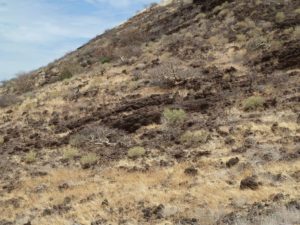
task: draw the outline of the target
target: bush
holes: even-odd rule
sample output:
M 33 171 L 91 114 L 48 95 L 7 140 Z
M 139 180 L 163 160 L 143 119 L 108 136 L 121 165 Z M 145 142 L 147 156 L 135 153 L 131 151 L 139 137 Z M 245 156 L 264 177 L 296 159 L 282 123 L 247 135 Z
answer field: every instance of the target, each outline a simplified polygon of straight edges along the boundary
M 300 39 L 300 26 L 296 26 L 294 31 L 293 32 L 293 38 L 296 39 Z
M 0 136 L 0 145 L 4 144 L 5 140 L 3 136 Z
M 81 147 L 86 143 L 87 139 L 84 135 L 80 134 L 76 134 L 72 136 L 71 135 L 69 142 L 69 144 L 73 147 Z
M 8 107 L 17 103 L 20 101 L 17 96 L 13 95 L 3 95 L 5 96 L 0 96 L 0 108 L 3 108 Z
M 248 98 L 243 102 L 243 106 L 244 110 L 248 111 L 249 110 L 256 110 L 258 108 L 264 107 L 263 106 L 265 102 L 265 99 L 263 97 L 259 96 L 253 96 Z
M 60 81 L 61 81 L 72 78 L 73 76 L 72 72 L 68 69 L 66 68 L 61 71 L 63 72 L 61 72 L 59 77 Z
M 20 94 L 22 94 L 33 90 L 35 86 L 35 82 L 34 77 L 32 74 L 19 73 L 21 74 L 17 74 L 17 77 L 10 81 L 9 82 L 12 86 L 14 91 Z
M 184 110 L 180 109 L 165 109 L 163 113 L 163 119 L 167 126 L 174 127 L 175 127 L 179 126 L 183 124 L 186 118 L 186 112 Z
M 97 155 L 94 153 L 90 153 L 82 157 L 80 161 L 82 168 L 88 168 L 97 163 L 98 159 Z
M 79 153 L 78 149 L 70 147 L 68 147 L 64 149 L 63 154 L 64 159 L 67 159 L 68 160 L 76 158 L 78 155 L 79 157 Z
M 277 23 L 278 22 L 279 23 L 284 21 L 285 20 L 285 16 L 284 12 L 278 12 L 275 17 Z
M 36 161 L 37 153 L 33 151 L 31 151 L 27 153 L 24 158 L 24 161 L 28 164 L 34 163 Z
M 206 143 L 208 139 L 209 135 L 209 133 L 205 131 L 201 130 L 196 130 L 198 131 L 188 131 L 183 134 L 180 139 L 181 143 L 182 143 L 188 146 L 192 146 L 197 145 L 201 143 Z
M 146 152 L 144 148 L 142 147 L 134 147 L 129 149 L 127 154 L 129 158 L 138 158 L 144 155 L 145 155 Z
M 111 62 L 112 59 L 109 57 L 102 56 L 104 57 L 100 57 L 100 61 L 102 65 L 103 64 Z

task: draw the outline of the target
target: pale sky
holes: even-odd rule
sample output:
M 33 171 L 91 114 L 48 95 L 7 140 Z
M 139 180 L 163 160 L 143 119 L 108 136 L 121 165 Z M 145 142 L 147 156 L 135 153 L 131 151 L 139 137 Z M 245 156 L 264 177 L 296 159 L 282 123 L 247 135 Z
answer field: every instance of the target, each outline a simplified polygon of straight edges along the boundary
M 39 68 L 60 57 L 66 53 L 79 47 L 95 36 L 100 34 L 107 29 L 115 26 L 125 21 L 147 5 L 158 0 L 0 0 L 0 81 L 12 78 L 16 73 L 28 71 Z

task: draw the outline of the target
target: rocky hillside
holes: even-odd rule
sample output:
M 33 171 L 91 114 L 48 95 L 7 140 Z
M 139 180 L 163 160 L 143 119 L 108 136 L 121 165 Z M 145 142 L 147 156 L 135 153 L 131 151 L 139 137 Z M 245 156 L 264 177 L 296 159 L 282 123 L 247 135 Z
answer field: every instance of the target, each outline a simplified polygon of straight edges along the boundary
M 285 224 L 300 225 L 300 0 L 203 0 L 192 3 L 174 3 L 166 5 L 154 5 L 133 17 L 125 23 L 95 38 L 88 43 L 47 66 L 4 83 L 0 88 L 0 225 L 86 225 L 117 224 L 138 225 L 145 224 L 208 225 L 243 224 L 274 225 Z

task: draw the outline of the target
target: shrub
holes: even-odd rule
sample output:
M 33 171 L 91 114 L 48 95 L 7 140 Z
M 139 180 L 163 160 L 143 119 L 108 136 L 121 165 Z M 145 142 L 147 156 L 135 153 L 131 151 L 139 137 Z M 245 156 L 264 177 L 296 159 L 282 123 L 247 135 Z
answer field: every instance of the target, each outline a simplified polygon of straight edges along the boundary
M 206 143 L 208 139 L 209 135 L 209 133 L 205 131 L 201 130 L 196 130 L 198 131 L 188 131 L 183 134 L 180 139 L 181 143 L 185 144 L 189 146 L 192 146 L 197 145 L 201 143 Z
M 300 39 L 300 26 L 296 26 L 294 31 L 293 32 L 293 38 L 296 39 Z
M 19 102 L 20 101 L 17 96 L 13 95 L 3 95 L 5 96 L 0 96 L 0 108 L 4 108 L 15 104 Z
M 100 57 L 100 61 L 102 65 L 103 64 L 111 62 L 112 59 L 110 57 L 102 56 L 104 57 Z
M 82 167 L 84 168 L 88 168 L 97 163 L 98 159 L 97 155 L 94 153 L 90 153 L 86 155 L 81 158 L 80 162 Z
M 243 106 L 244 110 L 248 111 L 249 110 L 256 110 L 258 108 L 264 107 L 263 106 L 265 102 L 265 99 L 263 97 L 259 96 L 252 96 L 248 98 L 243 102 Z
M 236 37 L 237 41 L 241 42 L 245 42 L 247 40 L 247 36 L 243 34 L 240 34 L 236 35 Z
M 87 139 L 84 135 L 80 134 L 77 134 L 73 135 L 70 137 L 69 144 L 73 147 L 81 147 L 86 143 Z
M 4 144 L 5 140 L 3 136 L 0 136 L 0 145 Z
M 17 74 L 17 77 L 10 81 L 9 81 L 11 84 L 14 91 L 21 94 L 28 92 L 33 90 L 35 86 L 35 82 L 34 77 L 32 74 L 19 73 L 21 74 Z
M 37 153 L 33 151 L 31 151 L 27 153 L 24 158 L 24 161 L 29 164 L 34 163 L 36 161 Z
M 279 23 L 284 21 L 285 20 L 285 16 L 284 12 L 278 12 L 275 17 L 277 23 L 278 22 Z
M 268 47 L 269 46 L 268 43 L 269 43 L 267 39 L 268 38 L 262 37 L 255 37 L 253 38 L 248 42 L 246 46 L 247 50 L 251 51 L 255 51 L 260 49 L 264 49 Z
M 137 158 L 142 156 L 145 155 L 146 152 L 144 148 L 142 147 L 134 147 L 129 149 L 127 154 L 129 158 Z
M 79 157 L 79 153 L 78 149 L 70 147 L 68 147 L 64 149 L 63 154 L 64 159 L 67 159 L 68 160 L 76 158 L 78 155 Z
M 59 77 L 60 81 L 61 81 L 72 78 L 73 74 L 72 73 L 69 69 L 66 68 L 61 71 L 63 72 L 61 72 Z
M 186 112 L 184 110 L 180 109 L 165 109 L 163 113 L 163 119 L 167 126 L 174 127 L 179 126 L 183 124 L 186 118 Z

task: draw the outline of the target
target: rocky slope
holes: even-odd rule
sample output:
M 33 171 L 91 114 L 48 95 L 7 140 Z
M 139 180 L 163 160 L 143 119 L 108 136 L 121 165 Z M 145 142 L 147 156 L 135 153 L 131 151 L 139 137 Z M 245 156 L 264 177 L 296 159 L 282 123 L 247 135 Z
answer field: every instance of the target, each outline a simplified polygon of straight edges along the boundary
M 77 224 L 287 224 L 300 224 L 300 76 L 300 4 L 299 0 L 277 1 L 242 0 L 238 1 L 204 0 L 189 4 L 174 4 L 150 7 L 121 25 L 95 38 L 82 47 L 47 66 L 7 82 L 0 89 L 0 171 L 0 224 Z

